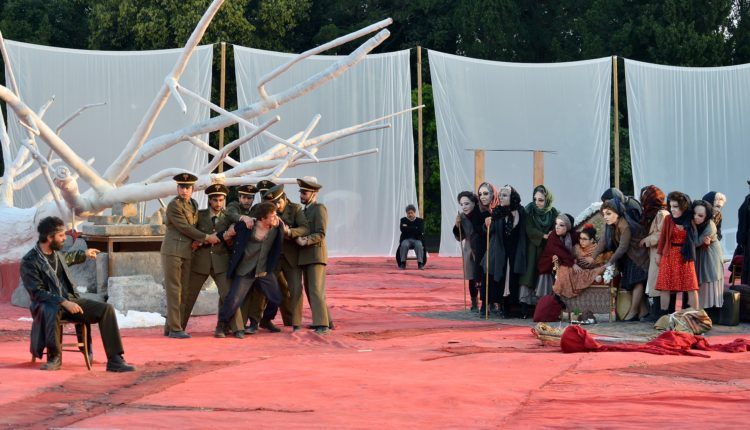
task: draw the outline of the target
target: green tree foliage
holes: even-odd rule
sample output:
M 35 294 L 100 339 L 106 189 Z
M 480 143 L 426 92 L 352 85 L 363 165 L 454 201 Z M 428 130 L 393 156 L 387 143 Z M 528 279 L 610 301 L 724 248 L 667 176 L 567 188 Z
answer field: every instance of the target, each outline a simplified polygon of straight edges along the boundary
M 750 0 L 227 0 L 209 28 L 203 43 L 224 42 L 284 52 L 300 52 L 388 17 L 395 21 L 389 28 L 391 35 L 375 52 L 387 52 L 421 46 L 439 51 L 489 60 L 523 62 L 555 62 L 580 60 L 614 55 L 653 63 L 686 66 L 718 66 L 750 62 Z M 0 29 L 8 39 L 55 46 L 93 49 L 138 50 L 181 47 L 211 0 L 0 0 Z M 425 109 L 424 118 L 425 213 L 428 232 L 437 233 L 440 226 L 439 166 L 435 118 L 430 84 L 423 85 Z M 623 67 L 621 61 L 618 68 L 619 84 L 621 188 L 628 194 L 633 194 L 628 140 L 627 107 Z M 236 108 L 233 62 L 230 48 L 227 63 L 227 108 Z M 217 49 L 214 77 L 214 100 L 218 100 L 219 58 Z M 424 81 L 430 83 L 429 66 L 425 54 L 422 65 Z M 354 44 L 348 44 L 329 53 L 349 53 Z M 227 141 L 237 137 L 237 128 L 227 129 Z M 416 87 L 416 73 L 412 73 L 412 89 Z

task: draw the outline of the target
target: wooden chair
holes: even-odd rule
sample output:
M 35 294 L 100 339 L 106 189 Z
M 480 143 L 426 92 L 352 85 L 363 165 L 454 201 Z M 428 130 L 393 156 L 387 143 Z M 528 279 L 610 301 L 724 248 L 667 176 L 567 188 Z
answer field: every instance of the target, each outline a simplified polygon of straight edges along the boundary
M 60 320 L 58 332 L 61 351 L 76 352 L 80 352 L 83 354 L 85 363 L 88 370 L 91 370 L 91 363 L 89 353 L 89 345 L 88 341 L 89 333 L 89 326 L 87 323 L 76 321 Z M 63 343 L 63 335 L 71 335 L 76 336 L 76 341 L 69 343 Z M 65 326 L 72 326 L 76 329 L 72 332 L 65 333 Z M 36 363 L 36 357 L 32 356 L 32 363 Z M 77 349 L 64 349 L 67 347 L 74 347 Z M 79 336 L 79 330 L 80 332 L 80 339 Z
M 735 285 L 736 281 L 740 280 L 741 283 L 742 267 L 742 265 L 734 264 L 730 264 L 730 271 L 729 284 L 731 285 Z

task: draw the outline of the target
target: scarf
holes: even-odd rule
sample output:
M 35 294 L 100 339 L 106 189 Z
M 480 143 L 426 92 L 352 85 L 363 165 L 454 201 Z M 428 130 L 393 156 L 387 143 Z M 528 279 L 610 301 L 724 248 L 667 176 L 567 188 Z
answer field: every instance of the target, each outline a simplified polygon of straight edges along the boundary
M 493 210 L 500 205 L 499 199 L 499 195 L 495 186 L 488 182 L 484 182 L 477 188 L 477 195 L 479 195 L 479 191 L 482 187 L 486 187 L 490 194 L 490 201 L 489 206 L 485 206 L 481 203 L 481 197 L 478 204 L 482 212 L 488 212 L 492 213 Z
M 697 200 L 693 202 L 692 208 L 694 212 L 695 207 L 700 206 L 704 206 L 706 213 L 706 217 L 703 223 L 695 225 L 696 230 L 698 235 L 702 234 L 708 226 L 713 217 L 713 210 L 712 205 L 708 201 L 702 200 Z
M 716 226 L 717 232 L 717 236 L 718 240 L 722 239 L 723 235 L 721 231 L 722 218 L 723 218 L 721 210 L 713 210 L 713 219 Z M 713 206 L 717 192 L 715 191 L 711 191 L 703 196 L 702 199 L 707 202 Z
M 535 225 L 541 230 L 545 232 L 552 228 L 554 221 L 558 214 L 557 211 L 551 206 L 554 200 L 554 196 L 544 185 L 540 185 L 535 188 L 532 197 L 532 202 L 526 205 L 525 209 L 526 213 L 530 216 Z M 534 196 L 537 192 L 541 192 L 545 197 L 545 204 L 543 208 L 538 208 L 533 200 Z
M 685 261 L 695 261 L 695 242 L 697 239 L 697 231 L 692 222 L 693 214 L 692 210 L 688 209 L 682 213 L 682 215 L 678 218 L 672 217 L 674 223 L 683 227 L 686 232 L 686 239 L 681 250 L 681 255 Z M 685 196 L 690 204 L 691 202 L 690 197 L 686 194 Z
M 573 253 L 573 248 L 574 244 L 572 242 L 572 238 L 570 232 L 572 228 L 571 224 L 570 219 L 567 214 L 561 214 L 556 217 L 556 220 L 562 221 L 566 227 L 566 234 L 563 236 L 558 236 L 564 245 L 567 250 Z

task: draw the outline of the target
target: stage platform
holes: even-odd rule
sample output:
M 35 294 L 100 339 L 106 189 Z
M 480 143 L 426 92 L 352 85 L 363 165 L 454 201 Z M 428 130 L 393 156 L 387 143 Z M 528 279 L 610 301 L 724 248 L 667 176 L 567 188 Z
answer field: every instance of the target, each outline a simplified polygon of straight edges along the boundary
M 122 330 L 127 360 L 139 367 L 137 373 L 107 374 L 98 329 L 94 329 L 94 370 L 87 371 L 81 355 L 67 351 L 63 356 L 63 370 L 45 373 L 29 361 L 29 331 L 28 310 L 0 303 L 0 428 L 234 429 L 239 428 L 355 429 L 428 428 L 641 428 L 649 426 L 665 428 L 748 428 L 750 392 L 750 353 L 709 352 L 710 358 L 624 353 L 562 354 L 557 347 L 542 346 L 530 333 L 530 320 L 482 320 L 475 314 L 465 312 L 459 259 L 431 257 L 425 271 L 417 270 L 413 260 L 405 271 L 399 270 L 392 258 L 335 258 L 329 266 L 328 299 L 337 329 L 324 337 L 307 330 L 293 334 L 288 326 L 275 335 L 263 330 L 244 339 L 213 339 L 214 316 L 192 318 L 188 330 L 194 338 L 185 340 L 164 338 L 161 327 Z M 591 332 L 617 336 L 654 334 L 646 323 L 614 323 L 588 326 Z M 713 330 L 709 342 L 722 343 L 741 337 L 750 339 L 750 326 L 744 325 Z M 305 323 L 309 323 L 309 310 L 305 305 Z

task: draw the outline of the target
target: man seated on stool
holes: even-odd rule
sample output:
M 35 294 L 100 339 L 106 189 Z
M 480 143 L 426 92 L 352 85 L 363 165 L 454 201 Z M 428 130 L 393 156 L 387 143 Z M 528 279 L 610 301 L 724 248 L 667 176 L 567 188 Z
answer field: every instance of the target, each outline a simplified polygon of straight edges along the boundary
M 58 332 L 60 319 L 90 324 L 98 323 L 107 358 L 106 370 L 113 372 L 125 372 L 134 371 L 135 367 L 128 364 L 122 357 L 124 353 L 114 308 L 109 304 L 79 297 L 76 291 L 70 275 L 67 262 L 74 264 L 85 261 L 86 257 L 95 258 L 98 251 L 92 249 L 63 254 L 59 253 L 65 242 L 64 222 L 58 217 L 48 217 L 41 220 L 37 228 L 39 235 L 39 242 L 23 257 L 20 269 L 22 281 L 30 296 L 32 302 L 30 308 L 33 318 L 31 353 L 40 358 L 45 345 L 47 349 L 47 363 L 42 366 L 41 370 L 58 370 L 61 366 L 61 346 Z
M 406 208 L 406 217 L 401 218 L 400 223 L 400 229 L 401 233 L 399 241 L 400 245 L 399 252 L 397 256 L 398 264 L 401 269 L 405 269 L 407 256 L 409 249 L 414 249 L 417 257 L 419 270 L 424 270 L 425 261 L 424 240 L 424 223 L 423 219 L 416 216 L 416 207 L 410 203 Z

